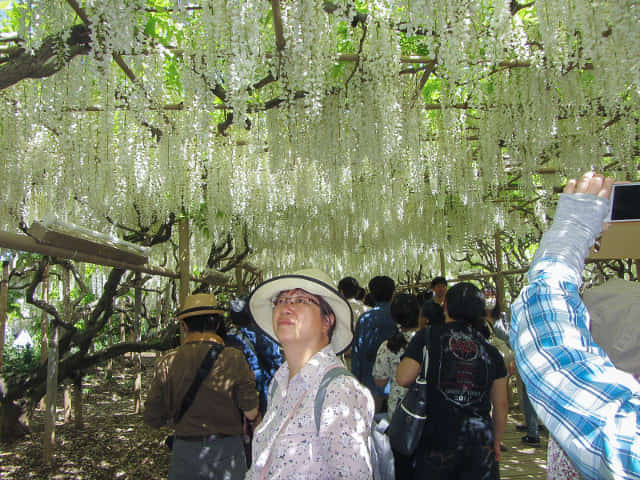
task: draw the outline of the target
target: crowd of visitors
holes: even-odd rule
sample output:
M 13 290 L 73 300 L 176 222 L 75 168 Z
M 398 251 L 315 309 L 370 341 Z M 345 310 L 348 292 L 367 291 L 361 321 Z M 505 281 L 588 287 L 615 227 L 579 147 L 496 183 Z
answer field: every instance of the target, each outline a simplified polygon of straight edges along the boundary
M 144 419 L 152 427 L 173 426 L 169 478 L 228 479 L 371 479 L 377 472 L 372 455 L 371 431 L 381 417 L 391 418 L 401 399 L 424 367 L 427 373 L 427 421 L 416 452 L 409 457 L 394 451 L 395 476 L 400 479 L 498 479 L 503 437 L 508 412 L 507 377 L 517 371 L 522 376 L 525 417 L 523 444 L 539 446 L 538 421 L 549 429 L 549 478 L 640 478 L 640 392 L 636 345 L 602 327 L 598 338 L 616 363 L 596 344 L 589 330 L 589 310 L 598 310 L 595 301 L 587 311 L 578 292 L 585 257 L 600 231 L 612 183 L 597 175 L 570 182 L 561 198 L 552 228 L 544 235 L 529 272 L 529 283 L 513 306 L 510 325 L 499 304 L 471 283 L 459 282 L 450 287 L 444 277 L 433 278 L 427 290 L 414 294 L 397 292 L 393 278 L 378 275 L 368 282 L 368 293 L 353 276 L 336 283 L 323 272 L 311 269 L 274 277 L 260 284 L 250 296 L 232 299 L 227 310 L 220 309 L 213 294 L 190 295 L 177 315 L 187 334 L 182 346 L 160 358 L 145 406 Z

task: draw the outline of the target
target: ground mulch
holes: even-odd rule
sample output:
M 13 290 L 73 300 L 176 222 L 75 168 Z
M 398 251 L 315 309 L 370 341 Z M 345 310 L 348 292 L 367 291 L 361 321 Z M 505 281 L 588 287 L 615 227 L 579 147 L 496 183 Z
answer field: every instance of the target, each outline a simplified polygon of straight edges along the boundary
M 104 367 L 97 368 L 85 377 L 83 387 L 84 427 L 78 430 L 73 423 L 64 424 L 62 392 L 58 395 L 55 460 L 53 465 L 45 465 L 42 460 L 43 412 L 36 409 L 33 416 L 31 434 L 11 444 L 0 444 L 0 480 L 32 479 L 79 480 L 155 480 L 166 479 L 169 463 L 169 452 L 164 445 L 164 439 L 170 433 L 169 429 L 155 430 L 145 425 L 140 414 L 135 414 L 134 386 L 136 369 L 132 359 L 119 359 L 109 373 Z M 546 446 L 549 435 L 544 431 L 541 436 L 542 443 L 540 447 L 532 447 L 519 442 L 523 433 L 516 430 L 516 425 L 523 422 L 523 416 L 517 407 L 512 407 L 504 439 L 507 450 L 502 454 L 501 469 L 501 480 L 544 479 L 546 475 Z M 144 354 L 143 391 L 147 389 L 153 375 L 154 354 Z
M 169 431 L 151 429 L 143 423 L 141 415 L 135 413 L 134 383 L 136 371 L 133 360 L 120 358 L 109 373 L 104 367 L 94 369 L 83 381 L 83 409 L 84 425 L 80 430 L 72 423 L 64 424 L 62 392 L 58 395 L 57 410 L 56 443 L 53 465 L 43 464 L 43 411 L 34 410 L 30 435 L 10 444 L 0 444 L 0 476 L 3 480 L 24 479 L 96 480 L 117 479 L 145 479 L 153 480 L 166 479 L 169 462 L 169 453 L 163 442 Z M 154 356 L 146 356 L 144 362 L 143 389 L 148 386 L 153 374 Z

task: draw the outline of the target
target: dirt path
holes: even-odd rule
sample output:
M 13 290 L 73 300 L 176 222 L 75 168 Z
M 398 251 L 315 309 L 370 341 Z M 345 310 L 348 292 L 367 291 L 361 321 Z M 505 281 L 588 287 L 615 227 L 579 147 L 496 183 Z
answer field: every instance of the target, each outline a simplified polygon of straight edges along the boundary
M 84 399 L 84 428 L 78 431 L 73 424 L 63 424 L 62 393 L 58 399 L 55 462 L 54 468 L 42 464 L 42 440 L 43 416 L 41 411 L 34 411 L 32 430 L 30 435 L 13 444 L 0 444 L 0 476 L 3 480 L 26 479 L 72 479 L 76 480 L 129 479 L 164 479 L 168 469 L 169 453 L 162 443 L 168 432 L 150 429 L 142 421 L 141 415 L 134 414 L 135 405 L 133 388 L 135 377 L 134 363 L 126 359 L 116 362 L 110 377 L 103 367 L 93 371 L 86 377 L 83 385 Z M 147 388 L 153 374 L 154 355 L 144 357 L 143 389 Z
M 120 360 L 114 367 L 111 377 L 103 368 L 96 369 L 86 377 L 84 385 L 84 411 L 85 427 L 78 431 L 73 424 L 63 424 L 62 393 L 58 400 L 58 420 L 56 431 L 55 467 L 51 468 L 42 464 L 42 411 L 34 412 L 33 431 L 31 435 L 13 444 L 0 444 L 0 480 L 32 479 L 79 480 L 156 480 L 165 479 L 169 461 L 169 453 L 163 442 L 170 430 L 152 430 L 144 424 L 140 415 L 134 414 L 134 393 L 135 369 L 131 360 Z M 515 425 L 522 422 L 522 414 L 516 409 L 512 408 L 504 440 L 508 449 L 503 455 L 501 466 L 502 479 L 539 479 L 545 477 L 547 435 L 543 434 L 543 446 L 536 448 L 524 446 L 519 442 L 522 432 L 516 432 Z M 143 387 L 146 391 L 152 378 L 155 355 L 149 354 L 144 357 Z

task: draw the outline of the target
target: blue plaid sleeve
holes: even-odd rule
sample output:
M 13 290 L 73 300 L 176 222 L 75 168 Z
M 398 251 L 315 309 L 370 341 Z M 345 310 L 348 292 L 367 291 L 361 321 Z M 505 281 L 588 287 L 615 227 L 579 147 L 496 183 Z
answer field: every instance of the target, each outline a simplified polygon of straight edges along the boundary
M 640 479 L 640 386 L 633 376 L 616 369 L 606 354 L 593 340 L 588 330 L 589 314 L 579 295 L 580 273 L 558 258 L 547 257 L 537 259 L 529 271 L 529 286 L 524 289 L 512 307 L 511 338 L 517 365 L 537 414 L 585 479 Z

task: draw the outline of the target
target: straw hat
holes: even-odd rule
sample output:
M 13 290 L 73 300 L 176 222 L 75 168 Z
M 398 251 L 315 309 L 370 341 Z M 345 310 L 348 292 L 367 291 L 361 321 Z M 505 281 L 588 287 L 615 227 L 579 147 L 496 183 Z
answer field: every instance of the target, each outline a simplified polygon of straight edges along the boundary
M 202 294 L 195 294 L 187 296 L 182 310 L 178 311 L 177 316 L 178 320 L 184 320 L 187 318 L 200 315 L 213 314 L 224 314 L 225 312 L 218 308 L 217 301 L 213 294 L 200 293 Z
M 277 342 L 272 320 L 273 310 L 272 299 L 283 291 L 301 289 L 311 294 L 322 297 L 330 306 L 336 316 L 336 321 L 331 342 L 331 346 L 336 354 L 340 354 L 350 346 L 353 336 L 351 329 L 352 315 L 352 310 L 347 300 L 343 298 L 335 288 L 332 280 L 328 275 L 317 269 L 305 269 L 297 272 L 272 278 L 259 285 L 249 298 L 249 307 L 256 323 L 265 333 Z

